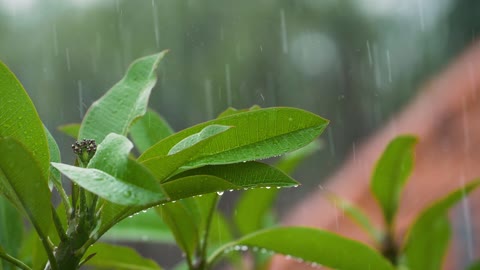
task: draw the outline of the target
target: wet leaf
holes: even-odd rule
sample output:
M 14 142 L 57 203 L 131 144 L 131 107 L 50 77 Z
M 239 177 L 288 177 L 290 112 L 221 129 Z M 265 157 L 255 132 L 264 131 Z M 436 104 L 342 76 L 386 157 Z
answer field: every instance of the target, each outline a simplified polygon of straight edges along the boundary
M 22 218 L 19 212 L 4 198 L 0 196 L 0 249 L 4 249 L 5 252 L 14 257 L 18 256 L 20 246 L 19 244 L 22 240 L 24 231 Z M 4 270 L 12 270 L 14 269 L 11 264 L 0 259 L 0 270 L 2 265 Z
M 403 254 L 407 265 L 410 270 L 429 270 L 440 269 L 447 249 L 451 231 L 447 216 L 447 211 L 473 190 L 477 188 L 480 184 L 480 179 L 468 184 L 463 188 L 455 191 L 443 198 L 439 200 L 423 211 L 415 221 L 408 233 L 403 250 Z
M 225 245 L 214 253 L 209 259 L 210 264 L 218 257 L 235 248 L 244 246 L 253 251 L 258 250 L 268 251 L 300 259 L 306 263 L 311 264 L 321 265 L 332 268 L 346 270 L 370 269 L 381 270 L 393 270 L 394 268 L 388 260 L 371 248 L 359 242 L 345 238 L 330 232 L 310 228 L 296 227 L 283 227 L 263 230 L 245 236 L 238 240 Z
M 383 211 L 384 218 L 387 224 L 392 224 L 395 215 L 397 210 L 400 196 L 402 189 L 412 170 L 414 161 L 414 147 L 417 142 L 417 138 L 413 136 L 406 135 L 402 136 L 399 136 L 390 142 L 380 159 L 377 161 L 372 178 L 371 185 L 371 189 L 373 194 L 380 204 Z
M 300 148 L 308 144 L 322 132 L 327 125 L 328 121 L 314 114 L 296 108 L 269 108 L 243 112 L 206 122 L 184 130 L 166 138 L 150 148 L 139 157 L 139 161 L 144 162 L 149 159 L 166 156 L 172 147 L 185 138 L 200 131 L 208 125 L 223 125 L 234 127 L 216 137 L 197 153 L 195 159 L 191 159 L 184 165 L 192 168 L 206 165 L 225 164 L 262 159 L 280 155 Z
M 131 126 L 130 131 L 130 135 L 134 143 L 136 148 L 142 153 L 156 143 L 174 133 L 173 130 L 164 118 L 151 109 L 148 109 L 144 116 L 140 118 Z
M 61 162 L 61 159 L 60 150 L 55 140 L 51 134 L 45 126 L 45 131 L 47 138 L 48 145 L 50 156 L 50 162 Z M 55 186 L 57 190 L 63 190 L 61 178 L 61 174 L 57 169 L 52 166 L 50 166 L 49 183 L 49 187 L 51 191 L 54 185 Z
M 109 201 L 123 205 L 145 205 L 166 200 L 167 197 L 153 175 L 145 168 L 134 160 L 128 158 L 128 154 L 134 145 L 125 137 L 111 132 L 97 148 L 97 152 L 91 160 L 86 168 L 82 168 L 59 163 L 52 163 L 52 165 L 80 186 L 93 193 Z
M 26 91 L 12 72 L 0 61 L 0 125 L 0 138 L 5 137 L 9 137 L 13 138 L 20 143 L 25 150 L 31 153 L 30 160 L 34 160 L 40 170 L 41 176 L 35 179 L 48 181 L 49 167 L 49 151 L 46 137 L 43 125 L 33 104 Z M 18 162 L 24 162 L 19 159 Z M 1 153 L 5 156 L 7 154 Z
M 126 136 L 131 125 L 135 120 L 146 113 L 150 93 L 155 84 L 157 79 L 155 71 L 160 61 L 167 51 L 164 51 L 160 53 L 138 59 L 132 63 L 124 77 L 116 84 L 103 96 L 98 101 L 94 102 L 87 112 L 82 122 L 78 137 L 81 138 L 93 139 L 100 143 L 109 133 L 114 133 Z

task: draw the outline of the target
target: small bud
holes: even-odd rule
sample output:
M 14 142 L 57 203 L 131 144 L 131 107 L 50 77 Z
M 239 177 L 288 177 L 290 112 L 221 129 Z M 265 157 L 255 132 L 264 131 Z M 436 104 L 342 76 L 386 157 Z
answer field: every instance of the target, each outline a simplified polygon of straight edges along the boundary
M 73 145 L 72 143 L 72 149 L 75 154 L 78 155 L 82 163 L 86 165 L 89 161 L 94 155 L 96 151 L 97 147 L 95 140 L 91 139 L 84 139 L 80 141 L 76 141 Z

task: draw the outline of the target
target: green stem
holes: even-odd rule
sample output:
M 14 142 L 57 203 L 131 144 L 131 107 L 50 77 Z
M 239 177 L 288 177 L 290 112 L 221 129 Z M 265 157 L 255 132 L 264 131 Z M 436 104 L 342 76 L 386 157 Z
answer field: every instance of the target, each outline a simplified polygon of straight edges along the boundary
M 208 240 L 210 233 L 211 224 L 213 219 L 214 214 L 218 204 L 220 196 L 216 194 L 214 194 L 214 198 L 208 213 L 205 230 L 204 233 L 202 245 L 200 252 L 201 252 L 200 257 L 200 263 L 198 268 L 199 270 L 203 270 L 207 269 L 207 256 Z
M 59 237 L 61 241 L 67 241 L 67 237 L 62 225 L 59 217 L 54 207 L 52 205 L 51 207 L 53 220 L 54 222 L 55 228 Z
M 21 261 L 14 257 L 6 253 L 2 252 L 0 252 L 0 258 L 1 258 L 10 263 L 21 269 L 26 270 L 32 270 L 32 269 Z

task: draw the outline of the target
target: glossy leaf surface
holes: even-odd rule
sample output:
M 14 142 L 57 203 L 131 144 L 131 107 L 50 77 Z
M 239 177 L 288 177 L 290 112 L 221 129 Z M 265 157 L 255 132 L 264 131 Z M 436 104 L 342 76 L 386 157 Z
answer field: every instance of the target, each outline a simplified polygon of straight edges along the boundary
M 110 133 L 116 133 L 122 135 L 127 135 L 130 126 L 135 120 L 146 113 L 150 93 L 155 84 L 157 79 L 155 71 L 160 61 L 166 53 L 166 51 L 160 53 L 138 59 L 132 63 L 124 77 L 116 84 L 102 97 L 93 104 L 87 112 L 82 122 L 78 138 L 94 139 L 99 143 Z
M 33 104 L 26 91 L 12 72 L 0 61 L 0 128 L 0 138 L 5 137 L 11 137 L 18 141 L 27 151 L 32 153 L 31 157 L 38 165 L 41 175 L 38 179 L 48 181 L 49 167 L 49 151 L 46 137 L 43 125 Z
M 289 108 L 269 108 L 244 112 L 206 122 L 179 132 L 161 141 L 150 148 L 138 159 L 142 162 L 152 158 L 166 156 L 172 147 L 182 140 L 191 135 L 199 132 L 205 127 L 211 125 L 222 125 L 234 127 L 213 139 L 197 154 L 196 158 L 190 160 L 185 166 L 196 167 L 205 165 L 234 163 L 268 158 L 273 156 L 277 156 L 302 147 L 309 143 L 322 132 L 327 125 L 328 121 L 316 115 L 299 109 Z
M 397 137 L 389 143 L 389 144 L 379 160 L 377 161 L 372 178 L 371 187 L 372 192 L 380 204 L 386 223 L 391 224 L 397 210 L 401 192 L 412 170 L 414 161 L 414 147 L 417 142 L 417 137 L 405 135 Z

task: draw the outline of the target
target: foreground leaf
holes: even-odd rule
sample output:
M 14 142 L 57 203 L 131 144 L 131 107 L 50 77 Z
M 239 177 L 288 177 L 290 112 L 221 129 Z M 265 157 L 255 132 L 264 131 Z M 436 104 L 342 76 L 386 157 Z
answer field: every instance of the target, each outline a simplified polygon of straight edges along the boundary
M 42 170 L 31 153 L 19 142 L 14 139 L 9 138 L 0 140 L 0 177 L 1 186 L 6 188 L 3 192 L 11 200 L 15 206 L 23 212 L 29 219 L 41 238 L 46 240 L 46 236 L 52 223 L 52 219 L 50 198 L 51 194 L 48 188 L 47 179 L 45 179 Z
M 383 256 L 371 248 L 359 242 L 345 238 L 329 232 L 310 228 L 294 227 L 284 227 L 264 230 L 248 235 L 236 241 L 230 243 L 217 250 L 209 259 L 210 266 L 219 256 L 236 249 L 240 250 L 246 247 L 251 250 L 264 250 L 273 252 L 296 258 L 311 264 L 321 265 L 337 269 L 348 270 L 368 269 L 383 270 L 392 270 L 395 268 Z
M 43 125 L 33 104 L 23 87 L 13 73 L 0 61 L 0 138 L 5 137 L 9 137 L 13 138 L 21 144 L 27 151 L 32 153 L 30 160 L 34 160 L 38 165 L 41 176 L 36 180 L 43 180 L 48 181 L 49 167 L 49 151 Z M 24 162 L 20 160 L 17 162 Z
M 470 183 L 461 189 L 451 193 L 438 201 L 422 212 L 416 220 L 408 233 L 403 251 L 407 265 L 410 270 L 429 270 L 440 269 L 448 246 L 450 231 L 450 227 L 447 216 L 447 211 L 473 190 L 477 188 L 480 184 L 480 179 Z
M 400 136 L 391 141 L 377 163 L 372 177 L 371 188 L 373 194 L 380 204 L 386 223 L 390 226 L 397 210 L 401 191 L 413 168 L 414 148 L 417 142 L 417 138 L 413 136 Z
M 86 266 L 94 267 L 94 269 L 105 269 L 128 270 L 161 270 L 162 268 L 156 264 L 153 260 L 142 257 L 133 249 L 127 247 L 111 245 L 104 243 L 97 243 L 90 247 L 84 257 L 85 259 L 92 254 L 96 255 L 86 262 Z
M 148 109 L 144 116 L 139 119 L 131 126 L 130 131 L 130 135 L 137 149 L 142 153 L 159 141 L 173 134 L 173 130 L 163 117 L 162 117 L 154 111 L 150 109 Z
M 153 175 L 145 168 L 134 160 L 129 159 L 128 155 L 133 145 L 126 137 L 112 133 L 111 132 L 98 147 L 97 152 L 91 160 L 86 168 L 82 168 L 59 163 L 52 163 L 52 165 L 77 184 L 89 191 L 109 201 L 123 205 L 145 205 L 166 200 L 167 197 Z
M 132 63 L 124 77 L 116 84 L 102 97 L 91 106 L 83 119 L 79 133 L 79 138 L 95 139 L 97 142 L 101 142 L 108 133 L 116 133 L 122 135 L 127 135 L 129 127 L 138 118 L 145 114 L 151 90 L 154 86 L 156 82 L 156 76 L 155 71 L 160 61 L 167 51 L 164 51 L 160 53 L 138 59 Z
M 322 132 L 327 125 L 328 121 L 311 113 L 299 109 L 289 108 L 269 108 L 244 112 L 206 122 L 184 130 L 170 136 L 156 144 L 146 151 L 138 159 L 142 162 L 152 158 L 166 156 L 172 147 L 182 140 L 191 135 L 197 133 L 205 127 L 211 125 L 221 125 L 234 127 L 221 134 L 211 141 L 198 153 L 196 158 L 189 161 L 185 166 L 196 167 L 205 165 L 226 164 L 267 158 L 280 155 L 302 147 L 309 143 Z

